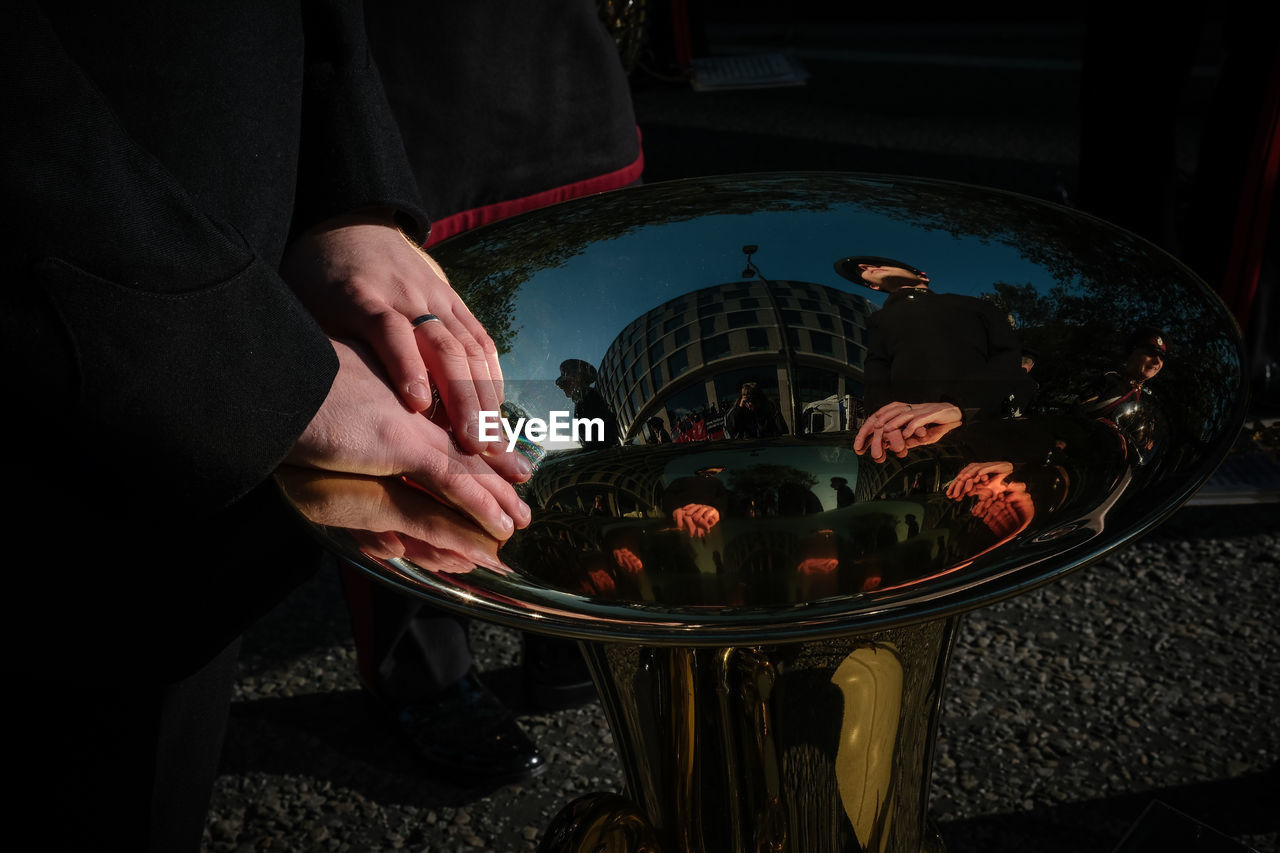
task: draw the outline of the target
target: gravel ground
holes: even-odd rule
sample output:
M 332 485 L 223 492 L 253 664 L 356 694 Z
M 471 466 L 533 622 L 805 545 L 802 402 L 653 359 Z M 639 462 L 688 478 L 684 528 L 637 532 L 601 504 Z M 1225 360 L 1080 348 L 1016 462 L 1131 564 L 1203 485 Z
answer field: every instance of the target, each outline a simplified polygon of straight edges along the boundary
M 953 658 L 935 760 L 930 808 L 951 851 L 1111 851 L 1152 800 L 1157 800 L 1262 853 L 1278 852 L 1280 645 L 1273 630 L 1280 602 L 1280 513 L 1275 505 L 1185 507 L 1144 540 L 1054 584 L 966 616 Z M 372 723 L 359 694 L 346 614 L 334 574 L 323 571 L 247 635 L 223 763 L 207 827 L 205 851 L 532 851 L 546 823 L 565 803 L 589 791 L 621 789 L 620 772 L 599 704 L 551 714 L 523 713 L 522 722 L 547 754 L 551 767 L 532 781 L 493 792 L 453 790 L 430 780 L 389 734 Z M 514 696 L 518 638 L 507 629 L 477 624 L 473 632 L 478 662 L 499 695 Z

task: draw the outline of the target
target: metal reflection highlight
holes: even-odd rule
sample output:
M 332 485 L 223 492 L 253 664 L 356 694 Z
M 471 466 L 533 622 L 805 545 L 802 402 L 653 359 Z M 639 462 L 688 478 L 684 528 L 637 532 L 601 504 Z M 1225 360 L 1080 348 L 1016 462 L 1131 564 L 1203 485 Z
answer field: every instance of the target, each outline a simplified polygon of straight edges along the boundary
M 825 642 L 767 647 L 662 648 L 596 643 L 585 647 L 627 775 L 627 790 L 664 850 L 711 853 L 746 850 L 810 851 L 841 850 L 914 851 L 937 848 L 938 840 L 926 821 L 926 792 L 945 667 L 958 621 L 947 619 Z

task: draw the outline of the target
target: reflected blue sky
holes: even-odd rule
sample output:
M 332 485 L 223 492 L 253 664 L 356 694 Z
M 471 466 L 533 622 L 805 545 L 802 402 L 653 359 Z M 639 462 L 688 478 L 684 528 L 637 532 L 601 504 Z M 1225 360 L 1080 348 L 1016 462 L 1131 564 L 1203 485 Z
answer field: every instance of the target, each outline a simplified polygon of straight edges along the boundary
M 814 212 L 789 211 L 715 215 L 637 229 L 611 240 L 596 242 L 562 266 L 543 270 L 522 286 L 515 303 L 515 318 L 519 328 L 510 352 L 501 359 L 505 377 L 513 380 L 554 379 L 564 358 L 581 358 L 598 365 L 610 343 L 627 324 L 663 302 L 702 287 L 741 280 L 746 260 L 741 248 L 750 243 L 759 247 L 752 259 L 768 279 L 808 281 L 859 293 L 879 305 L 884 295 L 852 284 L 835 273 L 832 263 L 847 255 L 866 254 L 899 258 L 928 272 L 935 291 L 977 295 L 990 289 L 993 282 L 1032 283 L 1045 290 L 1055 282 L 1044 268 L 1027 261 L 1008 245 L 954 237 L 945 231 L 923 231 L 915 224 L 891 220 L 860 205 L 850 204 Z M 521 402 L 535 409 L 542 401 Z

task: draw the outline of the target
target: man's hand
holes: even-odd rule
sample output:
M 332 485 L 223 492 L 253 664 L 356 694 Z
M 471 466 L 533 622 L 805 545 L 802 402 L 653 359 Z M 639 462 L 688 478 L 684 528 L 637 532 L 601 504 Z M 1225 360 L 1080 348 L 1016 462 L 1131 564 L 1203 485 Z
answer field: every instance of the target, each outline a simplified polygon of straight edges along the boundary
M 531 464 L 520 454 L 500 452 L 483 458 L 460 450 L 450 433 L 418 414 L 405 409 L 369 358 L 347 344 L 336 339 L 332 343 L 339 357 L 339 371 L 325 401 L 286 459 L 291 464 L 337 472 L 402 477 L 474 520 L 491 535 L 503 541 L 530 521 L 530 512 L 510 484 L 526 480 L 531 476 Z
M 432 386 L 439 391 L 460 444 L 470 452 L 494 452 L 492 447 L 478 439 L 478 411 L 497 411 L 503 397 L 503 384 L 494 341 L 454 291 L 440 267 L 393 226 L 372 215 L 337 218 L 295 240 L 286 253 L 280 273 L 330 336 L 356 339 L 374 350 L 402 402 L 411 412 L 423 412 L 432 406 Z M 427 314 L 439 318 L 414 325 L 414 320 Z
M 979 488 L 984 488 L 993 493 L 998 493 L 1006 489 L 1005 478 L 1014 471 L 1012 464 L 1006 461 L 972 463 L 966 465 L 946 488 L 947 498 L 958 500 L 975 493 Z
M 617 565 L 624 570 L 630 573 L 635 574 L 640 572 L 644 569 L 642 560 L 630 549 L 623 547 L 613 549 L 612 554 Z
M 365 554 L 382 559 L 407 558 L 423 569 L 448 573 L 470 572 L 479 565 L 501 574 L 510 574 L 512 570 L 497 557 L 499 542 L 456 511 L 425 494 L 422 490 L 394 479 L 330 473 L 286 465 L 277 469 L 276 478 L 296 508 L 311 521 L 319 525 L 346 529 Z
M 901 458 L 913 447 L 935 442 L 962 423 L 962 414 L 956 405 L 941 402 L 911 404 L 894 401 L 882 407 L 868 418 L 855 437 L 853 449 L 859 455 L 870 451 L 871 458 L 877 463 L 885 461 L 887 451 Z
M 957 501 L 971 496 L 976 499 L 971 512 L 995 534 L 1003 539 L 1008 538 L 1026 528 L 1034 517 L 1035 505 L 1026 491 L 1025 483 L 1006 480 L 1013 472 L 1013 465 L 1006 461 L 971 463 L 966 465 L 947 487 L 946 496 Z
M 697 504 L 688 504 L 674 510 L 672 516 L 677 526 L 693 538 L 703 538 L 717 524 L 720 519 L 719 511 L 712 506 Z
M 802 560 L 796 568 L 799 575 L 828 575 L 836 571 L 839 565 L 838 557 L 809 557 Z
M 979 519 L 997 536 L 1003 540 L 1011 537 L 1025 529 L 1034 517 L 1034 503 L 1026 491 L 1025 484 L 1015 483 L 1006 483 L 1000 491 L 991 491 L 985 488 L 979 488 L 976 492 L 977 500 L 971 511 L 974 516 Z

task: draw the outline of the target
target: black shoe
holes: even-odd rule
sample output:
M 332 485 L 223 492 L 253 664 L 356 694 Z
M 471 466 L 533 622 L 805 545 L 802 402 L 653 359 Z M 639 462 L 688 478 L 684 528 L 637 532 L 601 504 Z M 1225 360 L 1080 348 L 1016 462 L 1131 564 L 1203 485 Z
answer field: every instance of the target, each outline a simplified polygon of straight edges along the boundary
M 595 687 L 577 642 L 525 633 L 523 640 L 522 674 L 526 701 L 537 710 L 561 710 L 580 706 L 597 699 Z
M 545 769 L 546 762 L 534 744 L 520 728 L 513 714 L 479 679 L 475 671 L 471 670 L 441 694 L 425 703 L 406 705 L 393 715 L 400 731 L 424 761 L 445 780 L 475 787 L 500 786 L 530 778 Z

